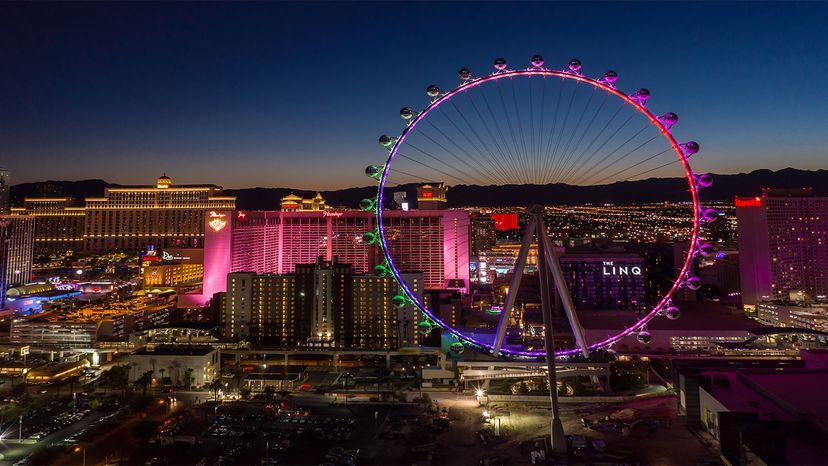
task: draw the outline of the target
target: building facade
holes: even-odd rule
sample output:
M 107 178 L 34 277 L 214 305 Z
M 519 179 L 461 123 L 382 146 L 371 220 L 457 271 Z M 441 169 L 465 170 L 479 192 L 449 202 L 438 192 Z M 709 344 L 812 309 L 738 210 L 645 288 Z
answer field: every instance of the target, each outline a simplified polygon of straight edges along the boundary
M 298 265 L 294 273 L 284 275 L 237 272 L 228 275 L 225 303 L 222 309 L 221 326 L 223 336 L 227 338 L 243 338 L 280 347 L 306 347 L 390 350 L 417 344 L 417 324 L 421 317 L 416 307 L 408 302 L 398 308 L 393 298 L 401 292 L 394 278 L 372 275 L 352 275 L 349 265 L 320 258 L 315 263 Z M 402 279 L 419 299 L 423 299 L 422 274 L 405 274 Z
M 208 211 L 235 209 L 235 197 L 221 196 L 222 188 L 214 185 L 190 185 L 174 186 L 170 177 L 161 176 L 155 186 L 113 187 L 106 189 L 102 198 L 86 198 L 85 250 L 92 252 L 116 250 L 141 250 L 149 243 L 158 248 L 179 247 L 202 247 L 204 236 L 204 215 Z
M 828 197 L 814 197 L 810 188 L 792 190 L 764 189 L 761 196 L 748 198 L 737 197 L 735 201 L 738 226 L 739 265 L 743 305 L 752 308 L 761 300 L 775 300 L 785 297 L 792 291 L 802 291 L 812 300 L 825 300 L 828 295 Z
M 492 250 L 496 244 L 496 230 L 495 221 L 491 216 L 478 215 L 470 218 L 472 247 L 471 250 L 473 257 L 478 257 L 482 252 Z
M 353 274 L 371 273 L 374 267 L 384 260 L 376 246 L 365 242 L 363 233 L 376 231 L 375 216 L 370 212 L 331 209 L 324 211 L 210 211 L 205 214 L 204 286 L 202 295 L 182 298 L 192 300 L 194 304 L 203 303 L 215 294 L 227 290 L 227 274 L 234 272 L 248 272 L 283 275 L 295 272 L 297 265 L 316 263 L 318 256 L 329 262 L 336 257 L 338 262 L 351 265 Z M 386 238 L 397 269 L 403 272 L 421 272 L 425 289 L 455 289 L 468 291 L 469 279 L 469 218 L 467 212 L 448 210 L 431 211 L 389 211 L 384 214 Z
M 630 310 L 641 310 L 646 307 L 644 261 L 641 257 L 633 254 L 624 255 L 568 254 L 561 258 L 561 267 L 574 304 L 577 309 Z
M 69 198 L 25 198 L 23 207 L 16 207 L 11 209 L 12 215 L 22 215 L 34 217 L 34 257 L 53 254 L 61 254 L 70 251 L 81 251 L 84 247 L 84 236 L 86 217 L 86 208 L 73 206 L 73 200 Z
M 10 191 L 11 175 L 9 171 L 0 168 L 0 215 L 8 215 L 10 212 Z
M 9 288 L 24 285 L 30 280 L 32 273 L 33 247 L 34 219 L 26 216 L 0 216 L 0 309 L 5 308 L 6 293 Z

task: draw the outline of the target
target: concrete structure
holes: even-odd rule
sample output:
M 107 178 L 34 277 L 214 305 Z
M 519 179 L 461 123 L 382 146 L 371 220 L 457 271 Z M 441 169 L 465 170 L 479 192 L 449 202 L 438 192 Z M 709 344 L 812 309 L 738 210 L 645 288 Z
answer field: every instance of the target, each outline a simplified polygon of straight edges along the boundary
M 827 359 L 824 353 L 820 358 L 822 369 L 811 368 L 801 362 L 776 362 L 700 361 L 675 364 L 674 380 L 678 393 L 679 414 L 684 416 L 689 427 L 705 430 L 717 441 L 724 464 L 819 464 L 828 455 L 828 401 L 823 393 L 828 381 Z
M 0 215 L 8 215 L 10 212 L 10 195 L 11 177 L 11 173 L 7 170 L 0 168 Z
M 323 211 L 329 209 L 320 193 L 318 193 L 312 198 L 304 199 L 292 193 L 281 199 L 280 206 L 281 211 L 297 212 L 298 211 Z
M 27 284 L 31 278 L 32 270 L 33 248 L 34 221 L 31 217 L 23 216 L 0 216 L 0 309 L 5 307 L 7 289 Z
M 248 272 L 236 272 L 227 275 L 227 290 L 221 325 L 222 335 L 227 338 L 245 338 L 250 337 L 254 340 L 267 342 L 274 345 L 286 347 L 297 346 L 301 340 L 297 300 L 296 276 L 268 274 L 260 275 Z
M 299 292 L 298 306 L 302 321 L 309 320 L 307 328 L 309 332 L 308 344 L 317 347 L 346 348 L 350 346 L 349 338 L 353 324 L 353 296 L 352 267 L 348 264 L 339 263 L 337 256 L 330 261 L 325 261 L 320 256 L 314 264 L 300 264 L 296 266 L 297 287 Z
M 350 267 L 335 260 L 328 262 L 320 258 L 315 264 L 298 265 L 295 273 L 282 275 L 238 272 L 229 274 L 221 321 L 222 335 L 227 338 L 249 338 L 255 342 L 282 347 L 297 347 L 306 346 L 340 348 L 393 349 L 418 344 L 417 326 L 420 317 L 416 307 L 409 302 L 397 308 L 393 297 L 399 293 L 399 287 L 393 277 L 378 277 L 374 275 L 352 275 Z M 403 274 L 403 279 L 419 298 L 423 300 L 422 275 L 418 273 Z
M 646 327 L 651 336 L 651 341 L 645 344 L 638 341 L 635 334 L 631 334 L 618 341 L 612 348 L 619 352 L 643 352 L 647 353 L 694 352 L 714 353 L 721 350 L 720 343 L 729 344 L 744 342 L 754 335 L 748 330 L 762 326 L 755 321 L 746 317 L 742 313 L 714 303 L 693 302 L 680 304 L 681 317 L 674 321 L 660 316 L 650 321 Z M 584 311 L 578 313 L 585 330 L 587 342 L 601 341 L 609 335 L 618 333 L 618 329 L 632 326 L 637 319 L 634 312 Z
M 756 308 L 757 312 L 756 319 L 760 322 L 766 325 L 778 327 L 788 327 L 812 330 L 828 333 L 828 304 L 818 305 L 809 305 L 786 302 L 759 302 Z M 809 338 L 809 335 L 803 335 L 799 338 Z
M 62 254 L 68 251 L 81 251 L 84 247 L 84 236 L 86 217 L 86 207 L 73 206 L 73 199 L 65 198 L 26 198 L 22 207 L 11 208 L 12 215 L 23 215 L 33 217 L 35 221 L 34 232 L 34 257 L 53 254 Z
M 446 208 L 447 200 L 447 195 L 448 186 L 441 182 L 437 183 L 428 183 L 422 184 L 417 187 L 417 208 L 420 210 L 440 210 Z
M 190 185 L 174 186 L 171 179 L 165 175 L 159 178 L 154 186 L 107 187 L 102 198 L 86 198 L 85 250 L 93 252 L 116 250 L 140 250 L 152 243 L 156 248 L 179 247 L 202 247 L 204 234 L 204 216 L 206 212 L 235 208 L 235 197 L 221 196 L 222 187 L 212 185 Z
M 753 308 L 759 301 L 785 298 L 790 291 L 801 290 L 812 300 L 825 300 L 828 295 L 828 197 L 814 197 L 810 188 L 794 190 L 764 189 L 761 196 L 749 198 L 736 197 L 735 202 L 738 222 L 739 260 L 743 303 L 748 308 Z
M 470 238 L 472 243 L 471 252 L 473 257 L 479 256 L 482 252 L 491 250 L 496 245 L 497 233 L 494 219 L 487 215 L 478 215 L 470 218 L 471 232 Z
M 418 308 L 406 300 L 404 305 L 397 307 L 394 302 L 394 297 L 400 294 L 399 286 L 393 277 L 379 277 L 372 275 L 353 276 L 353 322 L 350 341 L 351 347 L 374 350 L 388 349 L 388 350 L 417 345 L 419 341 L 419 330 L 417 326 L 422 317 Z M 422 273 L 404 273 L 401 278 L 420 301 L 424 302 Z
M 163 377 L 169 377 L 172 385 L 187 385 L 188 378 L 191 386 L 199 387 L 209 383 L 220 374 L 220 364 L 219 351 L 209 346 L 158 346 L 151 348 L 142 348 L 129 355 L 128 362 L 131 366 L 130 373 L 130 380 L 134 381 L 147 372 L 152 372 L 154 377 L 159 380 Z
M 371 273 L 382 260 L 376 246 L 364 242 L 363 234 L 376 230 L 374 214 L 370 212 L 331 209 L 323 211 L 211 211 L 205 214 L 204 290 L 200 295 L 182 296 L 181 300 L 200 306 L 217 293 L 226 291 L 226 276 L 232 272 L 245 272 L 287 274 L 295 272 L 297 264 L 315 263 L 319 256 L 330 262 L 335 256 L 340 263 L 349 264 L 355 274 Z M 467 292 L 469 284 L 469 217 L 465 211 L 437 210 L 433 211 L 389 211 L 384 214 L 388 244 L 396 266 L 402 272 L 422 272 L 425 289 L 457 289 Z

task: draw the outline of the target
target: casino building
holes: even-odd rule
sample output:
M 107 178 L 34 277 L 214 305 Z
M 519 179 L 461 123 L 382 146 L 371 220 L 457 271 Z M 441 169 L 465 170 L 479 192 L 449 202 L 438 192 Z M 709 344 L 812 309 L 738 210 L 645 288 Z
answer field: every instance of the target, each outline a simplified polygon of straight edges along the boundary
M 58 254 L 68 251 L 79 251 L 83 249 L 86 214 L 86 208 L 74 206 L 71 198 L 25 198 L 23 207 L 16 207 L 11 209 L 11 214 L 15 216 L 28 216 L 34 218 L 34 256 L 38 257 L 43 255 Z
M 24 285 L 30 280 L 32 272 L 32 259 L 34 219 L 26 216 L 0 216 L 0 310 L 5 307 L 7 289 L 14 287 Z
M 738 249 L 744 253 L 739 256 L 740 279 L 742 290 L 742 301 L 746 308 L 754 308 L 759 301 L 783 299 L 793 291 L 803 291 L 809 299 L 819 301 L 828 300 L 828 197 L 814 197 L 810 188 L 788 190 L 780 189 L 764 189 L 761 196 L 735 198 L 738 234 Z
M 202 247 L 204 232 L 204 212 L 235 208 L 235 197 L 221 196 L 222 188 L 215 185 L 173 185 L 171 178 L 165 175 L 158 178 L 156 186 L 131 186 L 106 188 L 102 198 L 86 198 L 85 250 L 91 252 L 118 250 L 141 250 L 149 243 L 158 248 L 181 247 Z
M 227 274 L 234 272 L 247 272 L 283 275 L 295 272 L 298 264 L 313 264 L 320 256 L 326 261 L 334 261 L 351 266 L 353 274 L 365 274 L 385 260 L 376 246 L 364 242 L 362 234 L 376 230 L 374 214 L 370 212 L 328 209 L 321 211 L 207 211 L 204 219 L 205 239 L 203 296 L 181 296 L 185 303 L 190 300 L 192 305 L 205 302 L 216 293 L 227 291 Z M 467 292 L 469 284 L 469 218 L 467 212 L 450 210 L 400 211 L 384 212 L 386 240 L 397 269 L 403 272 L 418 272 L 423 274 L 422 283 L 424 289 L 457 289 Z

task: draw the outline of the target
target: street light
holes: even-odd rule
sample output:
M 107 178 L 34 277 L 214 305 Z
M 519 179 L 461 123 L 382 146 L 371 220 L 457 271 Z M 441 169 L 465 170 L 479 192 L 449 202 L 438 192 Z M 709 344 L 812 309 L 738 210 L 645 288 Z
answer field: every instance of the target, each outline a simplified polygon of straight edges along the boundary
M 78 447 L 76 447 L 74 451 L 77 452 L 82 452 L 82 466 L 85 466 L 86 464 L 86 448 Z

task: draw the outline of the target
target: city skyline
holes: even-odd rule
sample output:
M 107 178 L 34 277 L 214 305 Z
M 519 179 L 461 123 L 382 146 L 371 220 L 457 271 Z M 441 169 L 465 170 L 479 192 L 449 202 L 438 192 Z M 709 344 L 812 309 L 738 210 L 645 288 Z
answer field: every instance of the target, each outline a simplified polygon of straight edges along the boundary
M 679 113 L 678 139 L 698 138 L 703 148 L 693 165 L 699 170 L 723 173 L 748 172 L 757 168 L 819 168 L 823 150 L 816 136 L 826 120 L 818 104 L 826 99 L 825 91 L 813 82 L 821 73 L 826 51 L 818 27 L 824 4 L 610 5 L 485 5 L 471 9 L 461 4 L 395 5 L 357 4 L 344 8 L 330 5 L 263 4 L 244 9 L 225 4 L 152 8 L 139 5 L 34 5 L 7 6 L 3 31 L 18 45 L 2 51 L 8 70 L 0 76 L 2 99 L 9 103 L 0 122 L 8 133 L 0 141 L 3 167 L 11 170 L 14 184 L 39 180 L 101 178 L 119 184 L 139 184 L 165 170 L 186 184 L 220 180 L 227 189 L 253 186 L 328 189 L 367 185 L 361 171 L 368 164 L 384 162 L 385 152 L 375 143 L 378 134 L 399 132 L 403 127 L 396 113 L 401 106 L 425 107 L 425 86 L 434 83 L 446 88 L 456 84 L 456 70 L 464 66 L 487 73 L 494 58 L 502 55 L 518 68 L 534 53 L 542 53 L 552 68 L 575 56 L 584 61 L 584 73 L 596 77 L 609 68 L 620 72 L 619 87 L 628 92 L 645 85 L 653 92 L 652 109 Z M 659 31 L 681 13 L 681 26 Z M 554 24 L 556 40 L 543 25 Z

